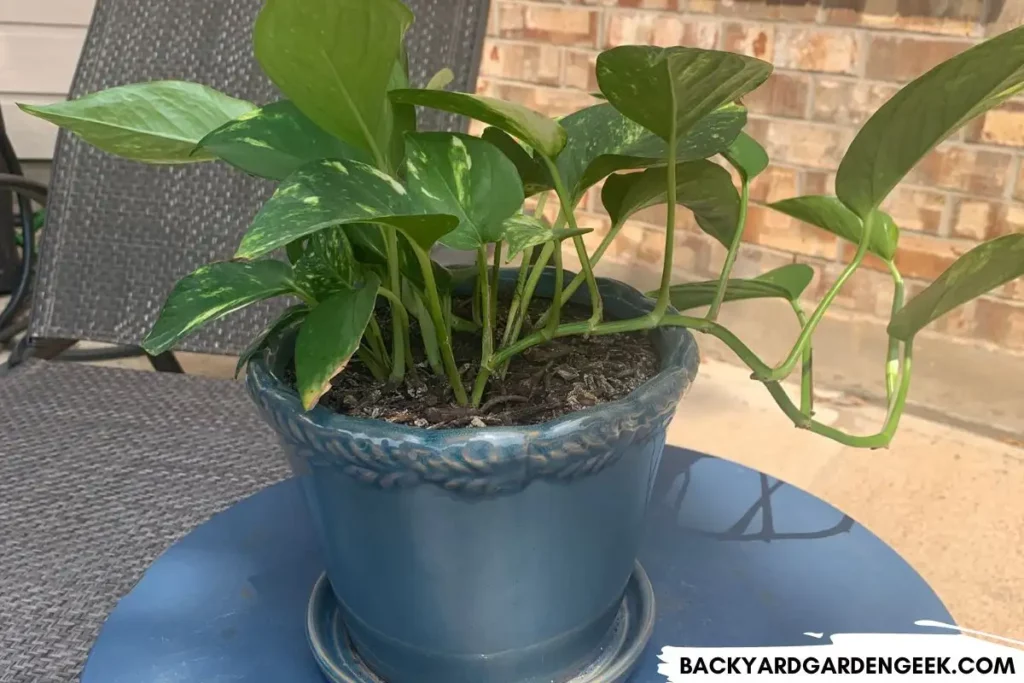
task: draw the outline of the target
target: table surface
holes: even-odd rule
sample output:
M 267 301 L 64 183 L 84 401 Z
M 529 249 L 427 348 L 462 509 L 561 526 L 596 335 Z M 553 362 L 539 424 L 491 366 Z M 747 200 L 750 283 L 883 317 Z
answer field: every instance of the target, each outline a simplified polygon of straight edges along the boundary
M 924 618 L 953 624 L 952 617 L 921 577 L 889 547 L 843 513 L 807 493 L 743 466 L 691 451 L 667 447 L 653 495 L 647 537 L 640 557 L 657 594 L 657 621 L 653 637 L 630 683 L 654 683 L 665 679 L 657 674 L 657 655 L 663 646 L 775 646 L 821 644 L 804 633 L 903 633 L 927 631 L 913 623 Z M 324 681 L 308 649 L 304 629 L 306 600 L 323 567 L 297 482 L 290 480 L 272 487 L 213 517 L 165 552 L 110 615 L 83 670 L 82 683 L 213 683 L 225 681 L 252 683 L 320 683 Z

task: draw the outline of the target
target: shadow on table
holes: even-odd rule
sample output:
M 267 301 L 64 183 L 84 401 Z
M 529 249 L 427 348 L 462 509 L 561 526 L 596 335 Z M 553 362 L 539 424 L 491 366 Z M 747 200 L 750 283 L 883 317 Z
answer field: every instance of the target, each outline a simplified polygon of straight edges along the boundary
M 737 521 L 725 530 L 717 531 L 699 529 L 681 522 L 679 528 L 683 532 L 720 540 L 768 542 L 786 540 L 815 540 L 850 532 L 856 522 L 846 514 L 833 526 L 813 531 L 779 531 L 775 529 L 776 517 L 773 511 L 773 494 L 790 485 L 759 472 L 750 471 L 750 475 L 759 477 L 760 493 L 749 507 L 738 517 Z M 680 510 L 692 480 L 692 468 L 698 462 L 711 456 L 687 451 L 680 459 L 682 471 L 677 474 L 662 502 Z M 751 531 L 755 521 L 760 521 L 760 529 Z

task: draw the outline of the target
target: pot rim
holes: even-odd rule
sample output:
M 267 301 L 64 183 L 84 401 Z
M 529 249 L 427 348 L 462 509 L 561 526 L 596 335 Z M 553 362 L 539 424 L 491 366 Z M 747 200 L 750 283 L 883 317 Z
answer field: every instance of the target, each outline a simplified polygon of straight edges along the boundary
M 666 338 L 655 342 L 659 347 L 661 366 L 659 372 L 624 397 L 565 414 L 545 422 L 519 425 L 433 429 L 396 424 L 377 419 L 351 416 L 335 411 L 318 404 L 308 411 L 304 409 L 296 389 L 280 378 L 274 370 L 281 347 L 281 339 L 276 340 L 254 356 L 247 365 L 247 382 L 252 392 L 256 385 L 273 394 L 275 401 L 284 404 L 305 421 L 311 422 L 322 428 L 350 431 L 365 426 L 384 427 L 398 436 L 415 437 L 430 434 L 448 440 L 471 434 L 474 439 L 507 437 L 527 431 L 560 432 L 567 428 L 572 429 L 581 421 L 618 411 L 652 398 L 680 380 L 679 375 L 685 375 L 683 390 L 687 391 L 697 373 L 700 361 L 695 337 L 690 330 L 682 327 L 654 328 L 650 333 L 664 337 L 678 336 L 675 341 Z M 632 286 L 612 278 L 596 277 L 602 296 L 615 295 L 642 314 L 652 309 L 654 302 Z M 585 304 L 587 294 L 580 289 L 570 300 L 580 302 L 580 292 Z M 571 279 L 575 274 L 565 269 L 563 274 Z M 546 270 L 542 283 L 552 274 Z M 502 269 L 505 274 L 516 269 Z

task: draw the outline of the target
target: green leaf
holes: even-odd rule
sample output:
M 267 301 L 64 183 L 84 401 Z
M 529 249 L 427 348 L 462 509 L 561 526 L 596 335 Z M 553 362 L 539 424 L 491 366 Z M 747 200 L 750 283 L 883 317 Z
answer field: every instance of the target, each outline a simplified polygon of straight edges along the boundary
M 364 285 L 359 289 L 339 291 L 316 306 L 304 321 L 297 337 L 295 351 L 296 383 L 304 409 L 310 410 L 329 389 L 331 380 L 343 370 L 360 345 L 363 333 L 373 313 L 380 283 L 375 275 L 370 275 Z
M 405 136 L 416 131 L 418 126 L 416 107 L 409 105 L 392 103 L 388 98 L 385 103 L 385 107 L 390 113 L 394 122 L 389 143 L 388 156 L 391 169 L 400 169 L 404 162 L 406 147 Z M 394 66 L 388 87 L 389 91 L 409 88 L 408 62 L 406 52 L 403 45 L 400 56 Z
M 141 344 L 149 355 L 157 355 L 171 348 L 176 342 L 202 325 L 252 303 L 297 291 L 290 264 L 275 260 L 262 260 L 253 262 L 237 261 L 218 262 L 201 267 L 178 282 L 168 297 L 153 328 Z
M 236 255 L 240 258 L 250 258 L 266 254 L 294 240 L 332 226 L 356 223 L 380 223 L 399 228 L 426 249 L 458 224 L 458 217 L 446 215 L 430 215 L 427 210 L 413 201 L 408 192 L 398 181 L 373 167 L 356 161 L 320 160 L 306 165 L 287 178 L 264 206 L 243 238 Z
M 440 70 L 432 76 L 425 87 L 426 90 L 443 90 L 454 81 L 454 74 L 450 68 L 446 67 Z
M 590 187 L 611 174 L 621 170 L 646 168 L 665 164 L 668 148 L 666 142 L 639 124 L 625 117 L 610 104 L 603 103 L 578 111 L 560 121 L 568 135 L 568 142 L 556 161 L 559 173 L 570 191 L 573 203 L 578 202 Z M 729 103 L 715 110 L 695 123 L 693 129 L 685 132 L 677 143 L 677 163 L 708 158 L 724 151 L 741 131 L 746 122 L 745 108 Z
M 315 232 L 308 237 L 304 253 L 294 265 L 294 276 L 296 281 L 303 290 L 311 294 L 318 302 L 340 289 L 350 289 L 361 275 L 351 245 L 342 226 L 338 226 Z
M 558 123 L 539 113 L 517 104 L 486 97 L 447 91 L 406 89 L 389 92 L 391 102 L 423 106 L 462 115 L 496 127 L 522 140 L 538 151 L 550 158 L 556 157 L 566 143 L 566 133 Z
M 407 136 L 406 177 L 410 192 L 415 200 L 430 212 L 453 215 L 459 218 L 459 226 L 440 239 L 441 243 L 452 248 L 470 250 L 502 239 L 503 221 L 517 212 L 523 204 L 524 194 L 515 166 L 500 150 L 489 143 L 473 136 L 451 133 L 421 133 Z
M 733 103 L 763 83 L 772 72 L 772 65 L 760 60 L 732 53 L 683 47 L 664 48 L 626 45 L 600 53 L 597 59 L 596 73 L 600 89 L 615 108 L 626 116 L 666 140 L 670 139 L 673 129 L 680 138 L 688 132 L 702 119 L 723 105 Z
M 549 169 L 539 160 L 534 158 L 531 152 L 511 136 L 498 128 L 488 127 L 483 132 L 481 137 L 502 151 L 505 155 L 516 167 L 524 190 L 524 195 L 528 197 L 543 192 L 553 189 L 553 183 Z
M 505 222 L 505 234 L 504 238 L 508 246 L 507 261 L 511 261 L 526 248 L 538 246 L 553 241 L 560 241 L 592 232 L 592 229 L 571 229 L 567 228 L 553 229 L 543 221 L 533 216 L 522 214 L 509 217 Z
M 768 153 L 764 149 L 755 139 L 743 132 L 741 132 L 723 153 L 726 160 L 748 180 L 752 180 L 766 169 L 769 163 Z
M 676 183 L 677 203 L 691 209 L 700 228 L 728 248 L 738 224 L 740 198 L 729 174 L 724 168 L 710 161 L 700 160 L 676 165 Z M 602 201 L 614 224 L 618 226 L 639 210 L 667 202 L 667 168 L 659 167 L 637 173 L 614 175 L 606 181 L 602 191 Z
M 731 301 L 761 298 L 781 298 L 796 302 L 812 280 L 814 273 L 812 268 L 804 264 L 791 264 L 765 273 L 753 279 L 729 279 L 723 301 Z M 670 289 L 671 302 L 674 308 L 680 312 L 711 305 L 714 300 L 718 284 L 717 280 L 674 285 Z M 656 297 L 659 293 L 655 290 L 646 294 L 650 297 Z
M 155 164 L 170 164 L 206 161 L 215 158 L 208 153 L 191 154 L 202 138 L 215 129 L 255 109 L 252 103 L 233 98 L 202 85 L 178 81 L 159 81 L 117 87 L 90 94 L 75 100 L 40 106 L 19 104 L 23 111 L 68 129 L 90 144 L 106 152 L 129 159 Z
M 297 304 L 286 309 L 276 320 L 271 323 L 251 341 L 249 345 L 243 350 L 239 356 L 234 375 L 235 379 L 243 368 L 253 356 L 279 337 L 285 331 L 303 320 L 310 310 L 305 304 Z
M 1017 233 L 1004 236 L 979 245 L 958 259 L 930 285 L 922 291 L 893 316 L 888 327 L 889 334 L 899 340 L 908 341 L 919 331 L 933 321 L 957 307 L 1024 274 L 1024 234 Z
M 323 159 L 352 159 L 372 164 L 372 158 L 362 150 L 348 144 L 321 129 L 307 117 L 290 101 L 284 100 L 251 111 L 211 132 L 200 141 L 198 148 L 250 174 L 271 179 L 282 180 L 308 162 Z
M 862 217 L 879 205 L 914 165 L 939 143 L 973 118 L 1019 92 L 1024 85 L 1024 27 L 1019 27 L 980 44 L 939 65 L 904 87 L 875 113 L 862 128 L 849 147 L 838 169 L 836 181 L 836 192 L 840 199 Z
M 859 244 L 863 231 L 863 225 L 860 218 L 835 197 L 815 195 L 810 195 L 783 200 L 769 205 L 773 209 L 820 228 L 855 244 Z M 875 221 L 868 250 L 888 261 L 893 259 L 897 247 L 899 232 L 892 218 L 884 212 L 875 210 Z
M 265 73 L 290 100 L 321 128 L 379 158 L 388 150 L 394 120 L 387 107 L 386 92 L 405 34 L 413 19 L 412 13 L 398 0 L 302 0 L 267 0 L 256 21 L 253 40 L 255 54 Z

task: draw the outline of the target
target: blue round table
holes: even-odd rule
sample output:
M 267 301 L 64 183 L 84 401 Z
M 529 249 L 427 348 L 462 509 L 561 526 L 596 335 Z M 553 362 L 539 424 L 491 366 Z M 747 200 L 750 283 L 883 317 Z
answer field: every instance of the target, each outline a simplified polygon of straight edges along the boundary
M 691 451 L 667 447 L 653 494 L 647 538 L 640 558 L 658 595 L 656 629 L 631 683 L 660 683 L 657 655 L 664 646 L 772 646 L 817 644 L 804 633 L 904 633 L 928 631 L 913 624 L 923 618 L 953 624 L 952 617 L 923 579 L 890 548 L 843 513 L 799 489 L 742 466 Z M 207 521 L 165 552 L 109 616 L 84 668 L 81 683 L 323 683 L 324 679 L 308 649 L 304 628 L 306 604 L 312 587 L 323 568 L 297 482 L 290 480 L 268 488 Z

